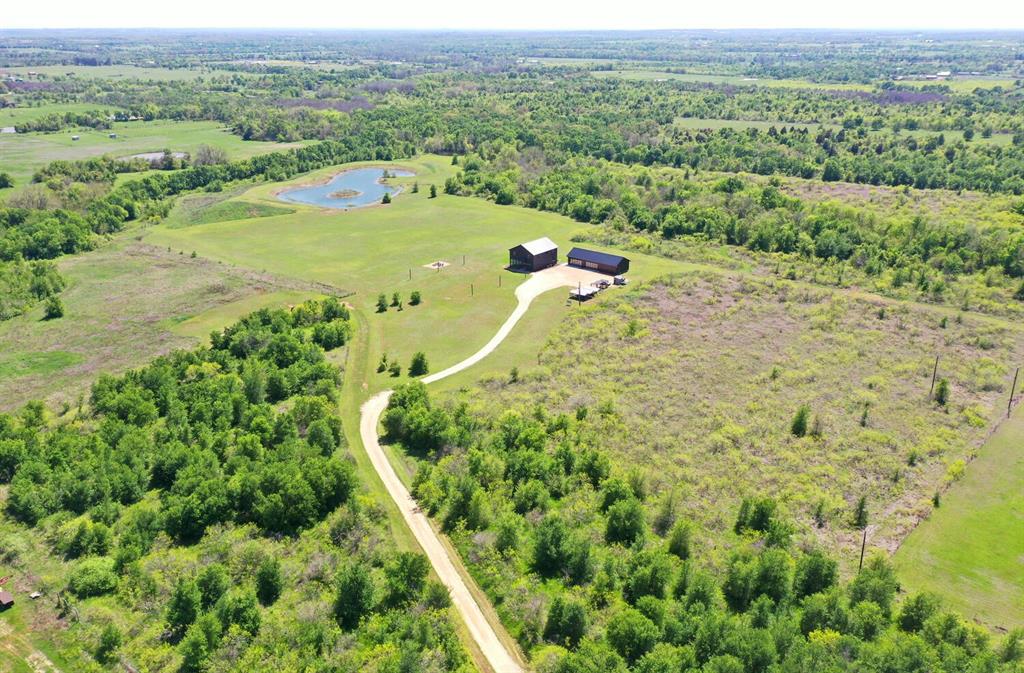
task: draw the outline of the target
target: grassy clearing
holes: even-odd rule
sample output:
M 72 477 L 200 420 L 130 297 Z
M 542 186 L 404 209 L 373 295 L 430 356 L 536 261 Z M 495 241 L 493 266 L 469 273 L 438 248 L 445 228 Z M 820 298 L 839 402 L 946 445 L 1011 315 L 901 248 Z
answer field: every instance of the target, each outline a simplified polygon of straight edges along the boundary
M 242 187 L 231 192 L 188 195 L 178 200 L 165 222 L 168 227 L 180 227 L 211 223 L 291 214 L 295 212 L 293 208 L 282 206 L 276 206 L 266 203 L 256 203 L 232 199 L 248 187 Z
M 605 305 L 573 313 L 554 331 L 542 352 L 542 365 L 526 372 L 521 383 L 509 384 L 507 373 L 470 388 L 464 399 L 493 411 L 514 408 L 529 414 L 538 403 L 554 411 L 573 411 L 584 405 L 603 419 L 591 440 L 611 453 L 614 463 L 639 467 L 646 474 L 652 493 L 677 492 L 685 512 L 709 531 L 729 529 L 741 496 L 767 493 L 781 499 L 800 524 L 805 537 L 830 547 L 850 568 L 859 550 L 859 534 L 849 526 L 850 514 L 860 493 L 869 496 L 872 527 L 868 546 L 891 551 L 931 508 L 931 494 L 963 473 L 963 466 L 984 439 L 994 406 L 1000 405 L 1010 363 L 1024 358 L 1024 334 L 1017 325 L 967 316 L 959 323 L 938 310 L 783 282 L 702 273 L 607 298 Z M 940 374 L 949 378 L 953 391 L 948 410 L 927 399 L 934 355 L 942 355 Z M 802 403 L 820 420 L 821 437 L 793 437 L 789 422 Z M 712 558 L 723 541 L 715 538 L 704 541 Z M 825 525 L 819 529 L 812 521 L 820 503 Z
M 273 292 L 279 288 L 277 280 L 244 273 L 223 265 L 138 244 L 124 236 L 99 250 L 59 260 L 60 267 L 70 284 L 61 296 L 66 310 L 63 319 L 42 321 L 42 307 L 0 324 L 0 340 L 4 345 L 0 361 L 0 409 L 11 410 L 31 399 L 44 399 L 53 409 L 65 404 L 74 405 L 100 373 L 115 373 L 143 363 L 172 349 L 194 346 L 197 337 L 205 339 L 211 329 L 225 325 L 250 306 L 265 300 L 270 303 L 290 297 Z M 233 303 L 241 300 L 249 302 L 241 307 Z
M 1018 407 L 1011 419 L 1003 423 L 979 451 L 978 457 L 968 466 L 964 478 L 945 493 L 938 508 L 910 534 L 895 556 L 895 562 L 906 589 L 934 591 L 943 594 L 951 605 L 967 617 L 1000 631 L 1024 626 L 1024 585 L 1021 581 L 1024 571 L 1024 457 L 1020 449 L 1024 440 L 1024 407 Z
M 147 152 L 157 152 L 166 149 L 183 152 L 193 152 L 201 145 L 205 144 L 224 149 L 232 159 L 244 158 L 296 145 L 287 143 L 244 141 L 216 122 L 190 122 L 152 121 L 148 122 L 117 122 L 110 131 L 86 129 L 53 133 L 11 134 L 0 134 L 0 170 L 8 172 L 15 178 L 15 190 L 27 184 L 35 171 L 54 160 L 75 160 L 107 155 L 118 157 Z M 12 193 L 12 189 L 2 189 L 0 197 Z M 109 133 L 117 133 L 117 138 L 110 138 Z M 79 136 L 79 141 L 72 140 L 72 136 Z
M 765 132 L 772 127 L 794 127 L 800 129 L 806 129 L 810 131 L 816 131 L 822 128 L 838 129 L 842 126 L 831 124 L 789 123 L 784 122 L 751 120 L 735 120 L 683 117 L 678 117 L 673 124 L 679 128 L 696 130 L 707 129 L 717 130 L 725 128 L 740 129 L 757 129 Z
M 265 308 L 286 308 L 319 296 L 309 292 L 290 290 L 261 292 L 205 310 L 195 315 L 182 319 L 177 317 L 170 320 L 170 330 L 176 334 L 206 341 L 211 332 L 233 323 L 252 312 Z
M 215 223 L 174 229 L 162 227 L 151 230 L 146 240 L 161 246 L 197 251 L 204 256 L 275 274 L 329 283 L 356 291 L 348 300 L 365 315 L 370 334 L 367 353 L 373 366 L 385 352 L 406 367 L 414 351 L 424 350 L 434 372 L 469 356 L 488 340 L 515 306 L 514 289 L 525 277 L 505 271 L 508 248 L 519 242 L 548 235 L 566 250 L 578 225 L 562 216 L 514 207 L 502 207 L 477 199 L 446 196 L 430 199 L 428 184 L 440 185 L 453 170 L 447 157 L 423 157 L 391 165 L 415 171 L 416 177 L 396 179 L 396 184 L 420 183 L 419 194 L 404 188 L 391 205 L 339 211 L 297 205 L 295 214 Z M 273 194 L 291 185 L 319 181 L 348 167 L 334 167 L 284 184 L 260 185 L 235 198 L 249 203 L 280 204 Z M 634 256 L 639 277 L 649 277 L 678 267 L 672 261 Z M 394 386 L 395 380 L 370 368 L 364 381 L 370 391 Z M 374 311 L 378 294 L 385 293 L 389 304 L 393 292 L 399 292 L 405 308 L 390 307 L 384 314 Z M 424 302 L 417 307 L 407 304 L 412 290 L 420 291 Z M 439 272 L 424 267 L 439 259 L 452 264 Z

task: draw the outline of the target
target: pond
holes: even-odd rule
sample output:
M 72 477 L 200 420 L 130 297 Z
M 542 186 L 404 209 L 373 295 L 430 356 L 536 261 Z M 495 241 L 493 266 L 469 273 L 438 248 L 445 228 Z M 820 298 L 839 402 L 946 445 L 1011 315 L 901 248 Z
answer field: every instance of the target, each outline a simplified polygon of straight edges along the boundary
M 386 169 L 376 168 L 358 168 L 340 173 L 324 184 L 293 188 L 278 194 L 279 200 L 301 203 L 323 207 L 344 209 L 380 203 L 385 193 L 394 195 L 400 188 L 381 183 Z M 395 177 L 407 177 L 415 174 L 410 171 L 387 169 L 388 174 Z

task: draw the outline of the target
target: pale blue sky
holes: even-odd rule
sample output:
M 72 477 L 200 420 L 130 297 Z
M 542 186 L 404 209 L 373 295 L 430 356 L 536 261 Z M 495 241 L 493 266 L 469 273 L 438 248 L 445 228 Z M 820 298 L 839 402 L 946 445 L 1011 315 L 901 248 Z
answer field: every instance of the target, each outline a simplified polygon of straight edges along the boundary
M 386 0 L 378 3 L 361 0 L 227 0 L 92 0 L 47 0 L 32 2 L 13 0 L 0 13 L 0 28 L 93 27 L 248 27 L 275 28 L 528 29 L 806 28 L 981 29 L 1024 29 L 1024 1 L 1011 0 L 862 0 L 853 3 L 823 0 L 736 0 L 729 2 L 702 0 L 513 0 Z

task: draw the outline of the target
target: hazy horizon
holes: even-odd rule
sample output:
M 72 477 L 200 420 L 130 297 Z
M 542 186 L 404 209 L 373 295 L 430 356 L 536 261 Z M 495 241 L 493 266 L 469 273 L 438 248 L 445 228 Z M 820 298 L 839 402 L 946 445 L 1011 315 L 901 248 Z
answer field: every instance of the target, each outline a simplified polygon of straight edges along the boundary
M 173 5 L 146 5 L 124 0 L 109 0 L 88 5 L 61 0 L 42 6 L 20 3 L 6 9 L 1 30 L 122 29 L 271 30 L 532 31 L 567 32 L 601 30 L 859 30 L 965 32 L 1015 32 L 1024 29 L 1024 8 L 1006 12 L 1006 3 L 996 0 L 980 0 L 972 4 L 970 14 L 965 15 L 962 4 L 950 1 L 893 3 L 865 0 L 852 11 L 843 6 L 824 5 L 811 0 L 787 0 L 771 4 L 744 1 L 728 6 L 712 3 L 689 6 L 655 0 L 638 0 L 628 5 L 595 6 L 576 0 L 556 4 L 533 0 L 523 0 L 510 9 L 497 5 L 484 5 L 466 0 L 448 0 L 435 6 L 409 0 L 393 0 L 383 12 L 378 5 L 348 3 L 344 8 L 319 0 L 288 4 L 286 15 L 280 5 L 261 0 L 250 3 L 206 3 L 195 0 L 181 0 Z

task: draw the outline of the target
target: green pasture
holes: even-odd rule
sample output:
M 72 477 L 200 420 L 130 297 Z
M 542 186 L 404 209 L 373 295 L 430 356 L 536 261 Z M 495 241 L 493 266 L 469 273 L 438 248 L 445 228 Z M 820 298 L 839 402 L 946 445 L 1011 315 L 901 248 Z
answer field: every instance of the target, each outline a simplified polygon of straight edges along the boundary
M 202 77 L 209 77 L 219 75 L 233 75 L 233 72 L 206 67 L 174 69 L 159 67 L 145 67 L 127 64 L 100 66 L 72 65 L 50 65 L 7 67 L 0 67 L 0 74 L 11 73 L 34 79 L 38 76 L 45 79 L 71 78 L 86 79 L 131 79 L 149 81 L 193 80 Z M 29 75 L 30 72 L 37 75 Z
M 116 122 L 111 130 L 70 130 L 53 133 L 0 134 L 0 171 L 10 172 L 15 180 L 15 190 L 29 182 L 34 171 L 55 160 L 77 160 L 106 155 L 120 157 L 140 153 L 164 151 L 193 152 L 201 145 L 205 144 L 224 149 L 232 159 L 240 159 L 296 145 L 285 143 L 246 141 L 215 122 L 179 122 L 161 121 Z M 12 190 L 0 190 L 0 195 L 12 193 Z M 117 138 L 109 138 L 110 133 L 117 133 Z
M 980 450 L 977 457 L 968 465 L 963 478 L 942 495 L 940 506 L 906 538 L 894 557 L 904 589 L 912 591 L 932 591 L 942 594 L 951 606 L 969 618 L 1000 631 L 1024 626 L 1024 452 L 1024 408 L 1018 407 L 1012 418 L 1003 423 Z

